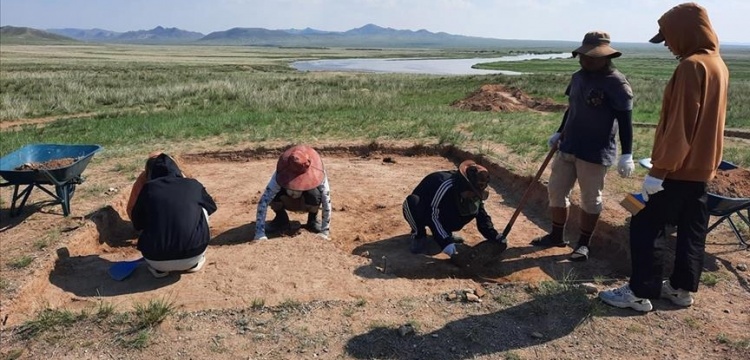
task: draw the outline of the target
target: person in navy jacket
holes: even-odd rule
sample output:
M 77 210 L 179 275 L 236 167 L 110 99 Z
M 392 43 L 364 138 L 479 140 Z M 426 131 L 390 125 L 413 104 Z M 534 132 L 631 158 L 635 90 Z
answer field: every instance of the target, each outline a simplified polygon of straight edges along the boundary
M 487 169 L 471 160 L 466 160 L 460 164 L 458 170 L 434 172 L 426 176 L 403 202 L 403 213 L 404 217 L 411 227 L 411 253 L 423 253 L 427 245 L 426 234 L 426 228 L 430 229 L 432 236 L 444 253 L 450 256 L 453 263 L 462 266 L 456 244 L 464 242 L 461 238 L 453 234 L 475 219 L 478 230 L 486 239 L 495 240 L 502 243 L 502 251 L 506 248 L 507 244 L 495 229 L 490 216 L 486 212 L 483 201 L 487 199 L 489 195 L 487 189 L 490 179 L 489 173 Z

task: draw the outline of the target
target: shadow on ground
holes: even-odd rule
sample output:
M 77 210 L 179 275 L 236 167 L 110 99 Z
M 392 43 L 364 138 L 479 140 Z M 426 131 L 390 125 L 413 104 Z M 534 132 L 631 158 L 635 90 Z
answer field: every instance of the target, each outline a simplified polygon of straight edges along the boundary
M 397 329 L 379 327 L 350 339 L 345 347 L 348 354 L 359 359 L 470 359 L 480 356 L 493 356 L 505 352 L 546 343 L 565 336 L 574 331 L 576 327 L 588 318 L 593 305 L 582 291 L 571 290 L 548 295 L 538 296 L 527 302 L 488 314 L 470 316 L 447 323 L 444 327 L 428 333 L 401 335 Z
M 166 277 L 159 279 L 154 278 L 147 269 L 147 265 L 143 263 L 127 278 L 122 281 L 115 281 L 108 275 L 108 269 L 115 263 L 95 255 L 63 257 L 57 259 L 53 268 L 49 275 L 49 282 L 65 291 L 80 297 L 105 297 L 144 292 L 160 288 L 177 282 L 181 278 L 181 273 L 171 273 Z

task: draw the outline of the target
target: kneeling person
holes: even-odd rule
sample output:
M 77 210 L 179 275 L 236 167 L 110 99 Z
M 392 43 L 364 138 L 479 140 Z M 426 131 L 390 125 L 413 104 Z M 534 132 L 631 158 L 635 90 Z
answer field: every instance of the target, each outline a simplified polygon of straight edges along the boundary
M 313 148 L 303 145 L 298 145 L 287 149 L 278 160 L 276 170 L 272 176 L 258 204 L 256 218 L 256 227 L 255 240 L 267 239 L 266 233 L 273 233 L 282 231 L 289 228 L 290 222 L 288 211 L 308 214 L 305 228 L 323 238 L 328 239 L 331 209 L 330 190 L 328 179 L 320 156 Z M 269 205 L 275 214 L 274 219 L 266 224 L 266 214 Z M 322 222 L 317 221 L 317 215 L 322 206 Z
M 205 255 L 210 238 L 208 216 L 216 211 L 217 206 L 202 184 L 195 179 L 185 177 L 173 158 L 162 153 L 154 157 L 150 157 L 146 164 L 145 175 L 145 183 L 137 190 L 137 196 L 130 215 L 134 228 L 141 231 L 137 246 L 147 263 L 152 274 L 158 278 L 166 276 L 170 271 L 187 271 L 194 272 L 201 269 L 205 261 Z
M 434 239 L 438 244 L 444 253 L 450 256 L 453 263 L 460 266 L 466 265 L 467 257 L 459 255 L 455 245 L 464 241 L 452 233 L 461 230 L 466 224 L 475 219 L 479 232 L 487 239 L 491 241 L 497 241 L 500 246 L 496 248 L 500 251 L 506 250 L 507 244 L 495 229 L 491 219 L 484 207 L 483 202 L 490 195 L 486 189 L 490 179 L 488 169 L 470 160 L 460 163 L 458 171 L 440 171 L 429 174 L 423 179 L 403 203 L 403 213 L 404 217 L 411 227 L 411 236 L 412 242 L 410 247 L 411 253 L 422 253 L 427 245 L 425 228 L 429 227 Z

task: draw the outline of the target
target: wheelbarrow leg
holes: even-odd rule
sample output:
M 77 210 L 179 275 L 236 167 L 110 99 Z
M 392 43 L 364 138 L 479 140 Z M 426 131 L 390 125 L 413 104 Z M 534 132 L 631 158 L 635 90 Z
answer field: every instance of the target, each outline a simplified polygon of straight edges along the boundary
M 29 185 L 23 190 L 19 194 L 18 190 L 20 185 L 14 185 L 14 191 L 13 198 L 11 206 L 10 215 L 12 217 L 18 216 L 21 212 L 34 186 L 34 184 Z M 17 200 L 22 197 L 22 201 L 17 208 L 16 205 Z

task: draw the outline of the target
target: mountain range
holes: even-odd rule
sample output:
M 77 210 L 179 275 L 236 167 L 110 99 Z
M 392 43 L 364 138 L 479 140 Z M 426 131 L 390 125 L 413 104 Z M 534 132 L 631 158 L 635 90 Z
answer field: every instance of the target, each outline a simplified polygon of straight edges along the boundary
M 341 32 L 317 30 L 313 28 L 273 30 L 262 28 L 249 28 L 239 27 L 205 34 L 174 28 L 166 28 L 159 26 L 150 30 L 119 32 L 102 29 L 85 29 L 67 28 L 42 30 L 24 27 L 4 26 L 0 28 L 0 41 L 5 43 L 16 42 L 45 42 L 49 43 L 60 42 L 151 44 L 240 45 L 294 47 L 350 47 L 373 48 L 456 48 L 519 47 L 535 47 L 570 46 L 570 42 L 558 41 L 510 40 L 448 34 L 444 32 L 435 33 L 425 30 L 402 30 L 381 27 L 373 24 L 367 25 Z

